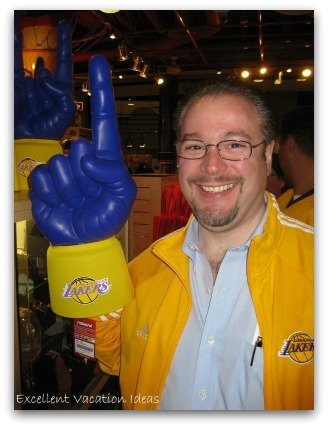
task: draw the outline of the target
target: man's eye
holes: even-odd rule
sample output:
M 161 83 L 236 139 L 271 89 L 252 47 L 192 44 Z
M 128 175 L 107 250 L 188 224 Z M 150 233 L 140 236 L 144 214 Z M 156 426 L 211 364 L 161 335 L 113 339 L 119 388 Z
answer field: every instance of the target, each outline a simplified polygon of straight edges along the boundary
M 194 144 L 189 144 L 185 145 L 185 150 L 190 151 L 195 151 L 199 150 L 198 151 L 203 149 L 203 147 L 201 145 L 193 143 Z
M 227 147 L 229 149 L 235 150 L 244 148 L 247 146 L 243 143 L 237 142 L 232 142 L 228 144 Z

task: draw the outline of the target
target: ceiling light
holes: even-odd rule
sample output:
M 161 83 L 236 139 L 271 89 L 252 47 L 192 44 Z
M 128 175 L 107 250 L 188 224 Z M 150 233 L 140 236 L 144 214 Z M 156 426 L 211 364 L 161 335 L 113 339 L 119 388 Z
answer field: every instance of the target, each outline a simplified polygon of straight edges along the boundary
M 253 80 L 255 83 L 259 83 L 263 82 L 263 79 L 255 79 Z
M 141 71 L 139 75 L 144 78 L 147 78 L 150 66 L 148 63 L 144 63 L 144 64 Z
M 310 69 L 303 69 L 302 71 L 302 75 L 303 77 L 307 77 L 311 76 L 312 72 Z
M 241 75 L 242 78 L 246 79 L 250 76 L 250 72 L 247 70 L 243 70 L 240 75 Z
M 119 77 L 118 75 L 119 79 L 123 79 L 123 75 L 119 75 Z
M 128 51 L 127 47 L 125 43 L 121 43 L 118 47 L 119 55 L 119 61 L 126 61 L 129 57 Z
M 222 74 L 222 71 L 218 70 L 217 73 L 218 75 Z
M 292 68 L 290 68 L 286 69 L 287 74 L 288 73 L 291 73 L 292 72 Z
M 101 12 L 108 14 L 113 14 L 119 12 L 119 10 L 101 10 Z
M 89 90 L 89 86 L 87 82 L 83 82 L 85 83 L 82 83 L 82 92 L 87 93 Z
M 263 75 L 267 73 L 267 68 L 265 67 L 261 67 L 260 70 L 260 74 Z
M 111 39 L 116 39 L 116 37 L 114 33 L 111 33 L 109 37 Z
M 155 77 L 155 79 L 158 85 L 162 85 L 164 82 L 164 78 L 160 77 Z
M 278 77 L 274 82 L 275 85 L 280 85 L 282 82 L 282 77 L 283 73 L 284 72 L 280 71 L 279 70 Z
M 142 60 L 141 56 L 137 55 L 135 55 L 133 61 L 133 66 L 132 64 L 131 70 L 135 71 L 139 71 L 141 70 L 141 66 Z

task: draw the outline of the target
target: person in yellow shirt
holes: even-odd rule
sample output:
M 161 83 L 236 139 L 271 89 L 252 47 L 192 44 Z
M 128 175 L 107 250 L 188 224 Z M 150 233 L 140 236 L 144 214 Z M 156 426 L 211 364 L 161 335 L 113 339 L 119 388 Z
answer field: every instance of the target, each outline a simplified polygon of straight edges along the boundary
M 313 106 L 305 106 L 296 109 L 288 114 L 283 118 L 280 131 L 279 152 L 279 159 L 283 172 L 284 181 L 291 187 L 278 197 L 278 203 L 281 210 L 287 215 L 314 227 L 314 110 Z

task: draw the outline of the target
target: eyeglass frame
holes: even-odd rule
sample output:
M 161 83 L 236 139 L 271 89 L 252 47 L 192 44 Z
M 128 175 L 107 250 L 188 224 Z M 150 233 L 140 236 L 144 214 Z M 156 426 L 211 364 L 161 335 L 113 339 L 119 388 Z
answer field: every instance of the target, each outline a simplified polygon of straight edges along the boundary
M 252 156 L 252 153 L 253 149 L 265 143 L 266 142 L 265 138 L 263 141 L 256 145 L 252 145 L 249 141 L 241 140 L 223 140 L 219 142 L 216 144 L 211 144 L 205 142 L 205 141 L 189 138 L 191 139 L 188 139 L 180 140 L 175 143 L 177 154 L 180 157 L 184 159 L 191 160 L 197 160 L 205 158 L 207 154 L 209 149 L 208 148 L 212 146 L 217 148 L 217 152 L 220 157 L 225 160 L 234 161 L 240 161 L 248 159 Z M 221 143 L 227 142 L 227 141 L 239 143 L 238 142 L 246 143 L 249 145 L 250 149 L 250 155 L 244 158 L 240 159 L 228 159 L 221 156 L 219 147 Z M 178 145 L 183 142 L 185 141 L 193 141 L 203 143 L 205 146 L 205 153 L 203 156 L 196 158 L 187 158 L 178 154 Z

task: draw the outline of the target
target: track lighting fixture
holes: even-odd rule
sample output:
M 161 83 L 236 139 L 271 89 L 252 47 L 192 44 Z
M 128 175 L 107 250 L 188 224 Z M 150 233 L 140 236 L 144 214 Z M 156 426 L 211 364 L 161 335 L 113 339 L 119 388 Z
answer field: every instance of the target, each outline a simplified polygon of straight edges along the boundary
M 118 46 L 119 56 L 119 61 L 124 61 L 128 60 L 129 57 L 127 45 L 123 42 Z
M 150 65 L 148 63 L 144 63 L 144 64 L 139 75 L 141 76 L 139 77 L 147 78 L 149 71 Z
M 139 71 L 139 73 L 141 69 L 142 59 L 140 55 L 135 55 L 133 59 L 133 64 L 131 68 L 131 70 L 135 71 Z

